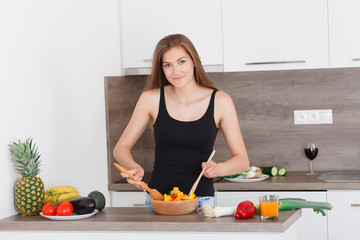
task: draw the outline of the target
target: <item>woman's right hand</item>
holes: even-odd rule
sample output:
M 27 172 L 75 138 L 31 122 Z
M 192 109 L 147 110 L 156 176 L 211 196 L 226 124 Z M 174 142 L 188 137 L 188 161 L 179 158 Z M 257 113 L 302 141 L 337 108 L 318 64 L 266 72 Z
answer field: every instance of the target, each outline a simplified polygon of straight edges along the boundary
M 134 187 L 140 188 L 140 182 L 142 179 L 144 175 L 144 169 L 141 167 L 136 168 L 127 170 L 133 175 L 133 179 L 130 179 L 128 175 L 124 173 L 120 173 L 120 175 L 124 178 L 126 178 L 127 182 L 131 185 L 136 186 Z

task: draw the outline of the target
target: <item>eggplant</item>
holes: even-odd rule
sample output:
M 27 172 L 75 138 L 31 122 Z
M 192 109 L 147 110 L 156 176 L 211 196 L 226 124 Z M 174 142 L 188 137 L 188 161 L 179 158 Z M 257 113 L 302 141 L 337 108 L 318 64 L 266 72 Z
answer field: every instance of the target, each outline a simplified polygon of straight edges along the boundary
M 68 201 L 69 202 L 73 205 L 73 213 L 80 215 L 92 213 L 95 209 L 95 203 L 93 199 L 89 197 L 77 197 L 79 198 L 75 198 Z

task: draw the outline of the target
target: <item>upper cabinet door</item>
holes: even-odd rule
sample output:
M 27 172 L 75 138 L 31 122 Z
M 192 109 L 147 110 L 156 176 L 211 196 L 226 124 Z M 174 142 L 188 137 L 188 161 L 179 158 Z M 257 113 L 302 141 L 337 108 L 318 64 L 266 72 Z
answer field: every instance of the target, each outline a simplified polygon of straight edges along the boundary
M 360 20 L 360 0 L 329 0 L 329 31 L 330 53 L 330 67 L 360 67 L 360 32 L 359 28 Z
M 202 63 L 209 66 L 215 65 L 214 71 L 223 71 L 223 65 L 222 42 L 221 9 L 221 0 L 184 0 L 180 1 L 158 0 L 121 0 L 121 20 L 122 30 L 121 34 L 122 44 L 123 68 L 129 70 L 133 68 L 147 68 L 151 67 L 151 61 L 154 50 L 157 43 L 160 39 L 170 34 L 179 33 L 183 34 L 189 38 L 195 46 L 200 56 Z
M 224 71 L 247 71 L 270 70 L 295 69 L 325 68 L 329 68 L 328 45 L 327 0 L 319 0 L 315 1 L 309 0 L 240 0 L 222 0 L 223 16 L 224 67 Z

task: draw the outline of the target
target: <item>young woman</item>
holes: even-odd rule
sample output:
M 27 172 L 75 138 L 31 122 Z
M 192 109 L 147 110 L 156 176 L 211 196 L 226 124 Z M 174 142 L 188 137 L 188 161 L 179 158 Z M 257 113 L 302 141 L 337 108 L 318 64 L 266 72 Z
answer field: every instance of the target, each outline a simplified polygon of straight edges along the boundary
M 197 52 L 194 46 L 188 38 L 180 34 L 173 34 L 160 40 L 155 49 L 153 60 L 152 69 L 147 88 L 141 95 L 134 110 L 132 117 L 114 149 L 114 155 L 118 162 L 130 171 L 136 180 L 141 180 L 144 174 L 144 169 L 132 158 L 130 150 L 150 123 L 154 129 L 155 151 L 155 159 L 154 166 L 149 184 L 149 188 L 155 188 L 163 194 L 168 192 L 175 186 L 187 194 L 203 168 L 205 177 L 201 178 L 195 193 L 199 199 L 199 205 L 208 202 L 214 206 L 214 190 L 212 178 L 239 173 L 247 169 L 249 165 L 248 157 L 241 133 L 235 108 L 232 100 L 228 94 L 219 90 L 211 81 L 204 70 Z M 212 161 L 206 162 L 212 151 L 215 140 L 220 130 L 224 135 L 232 157 L 219 163 Z M 139 183 L 127 178 L 127 174 L 121 174 L 129 184 L 139 187 Z M 150 196 L 147 194 L 147 200 L 145 205 L 150 206 Z M 215 159 L 222 157 L 215 154 Z

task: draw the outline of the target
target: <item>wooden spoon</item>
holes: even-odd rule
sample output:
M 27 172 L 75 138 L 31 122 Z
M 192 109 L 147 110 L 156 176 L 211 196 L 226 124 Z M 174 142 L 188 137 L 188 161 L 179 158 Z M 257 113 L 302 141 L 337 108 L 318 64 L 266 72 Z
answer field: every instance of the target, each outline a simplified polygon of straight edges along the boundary
M 191 194 L 191 192 L 195 192 L 195 191 L 200 180 L 203 174 L 204 170 L 203 169 L 195 182 L 192 187 L 188 195 L 189 197 Z M 215 150 L 213 150 L 207 161 L 208 162 L 212 159 L 215 153 Z
M 118 164 L 116 163 L 114 163 L 114 166 L 123 173 L 128 175 L 131 180 L 137 181 L 140 183 L 140 187 L 145 190 L 150 194 L 152 199 L 157 200 L 163 201 L 164 199 L 164 197 L 158 190 L 149 188 L 145 182 L 137 180 L 134 180 L 134 176 L 128 171 L 124 168 Z

